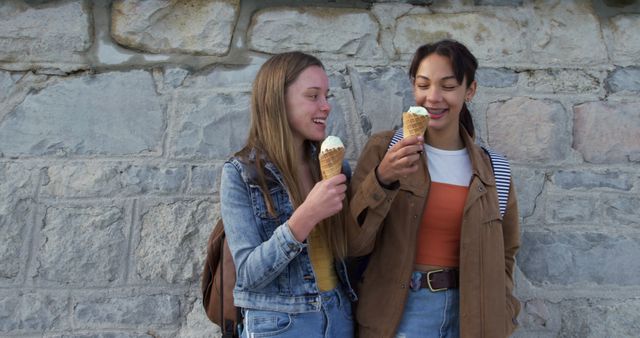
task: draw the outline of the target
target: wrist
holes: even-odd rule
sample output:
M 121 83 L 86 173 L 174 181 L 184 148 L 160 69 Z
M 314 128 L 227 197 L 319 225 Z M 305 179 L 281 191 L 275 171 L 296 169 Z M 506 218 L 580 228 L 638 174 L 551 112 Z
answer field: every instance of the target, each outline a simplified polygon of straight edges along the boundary
M 381 180 L 378 170 L 379 170 L 379 165 L 374 169 L 374 173 L 377 181 L 380 186 L 385 189 L 390 190 L 394 190 L 398 189 L 400 185 L 398 180 L 396 180 L 390 183 L 386 183 Z
M 302 206 L 296 209 L 287 222 L 292 233 L 296 239 L 300 242 L 304 242 L 310 232 L 315 224 L 311 216 L 306 216 L 304 210 Z

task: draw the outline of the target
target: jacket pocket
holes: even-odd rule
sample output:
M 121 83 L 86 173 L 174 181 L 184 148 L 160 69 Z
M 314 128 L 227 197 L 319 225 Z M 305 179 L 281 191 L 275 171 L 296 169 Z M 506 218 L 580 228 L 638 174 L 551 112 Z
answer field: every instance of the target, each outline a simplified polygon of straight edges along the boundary
M 269 196 L 271 197 L 272 207 L 275 214 L 270 214 L 267 206 L 267 202 L 259 185 L 250 185 L 250 192 L 254 215 L 261 225 L 264 232 L 265 240 L 271 237 L 271 236 L 277 227 L 286 221 L 291 213 L 292 208 L 286 191 L 281 187 L 276 187 L 269 190 Z
M 248 309 L 250 310 L 246 310 L 246 323 L 248 336 L 253 337 L 267 337 L 280 335 L 292 328 L 293 322 L 291 315 L 287 313 L 282 312 Z

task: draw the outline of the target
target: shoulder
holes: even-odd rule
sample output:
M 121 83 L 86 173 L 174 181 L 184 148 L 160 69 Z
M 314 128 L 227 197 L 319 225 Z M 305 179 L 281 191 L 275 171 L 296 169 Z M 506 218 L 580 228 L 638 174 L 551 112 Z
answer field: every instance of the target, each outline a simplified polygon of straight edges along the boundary
M 235 155 L 231 157 L 224 163 L 222 171 L 223 179 L 231 179 L 236 178 L 246 182 L 250 182 L 255 181 L 257 173 L 256 172 L 256 167 L 255 158 L 251 157 Z
M 374 158 L 380 159 L 386 152 L 394 134 L 394 130 L 387 130 L 385 131 L 377 132 L 370 136 L 364 148 L 361 152 L 359 161 Z
M 384 130 L 386 131 L 382 131 L 374 133 L 368 140 L 367 145 L 370 146 L 379 147 L 383 146 L 386 151 L 386 149 L 391 141 L 395 133 L 395 130 Z
M 245 159 L 241 157 L 237 156 L 232 156 L 224 163 L 223 168 L 223 173 L 226 171 L 235 171 L 239 173 L 245 172 L 248 166 L 249 166 L 249 162 Z
M 493 167 L 498 166 L 509 167 L 509 161 L 507 157 L 503 154 L 493 149 L 486 146 L 478 146 L 481 150 L 488 158 Z

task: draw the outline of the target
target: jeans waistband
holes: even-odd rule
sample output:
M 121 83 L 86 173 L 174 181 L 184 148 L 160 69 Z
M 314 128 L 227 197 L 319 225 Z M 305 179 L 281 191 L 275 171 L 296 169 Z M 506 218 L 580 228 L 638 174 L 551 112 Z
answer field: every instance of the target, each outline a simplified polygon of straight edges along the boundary
M 345 294 L 344 293 L 339 287 L 334 288 L 334 289 L 326 291 L 321 291 L 319 294 L 323 303 L 328 303 L 335 302 L 339 303 L 344 301 L 348 301 Z

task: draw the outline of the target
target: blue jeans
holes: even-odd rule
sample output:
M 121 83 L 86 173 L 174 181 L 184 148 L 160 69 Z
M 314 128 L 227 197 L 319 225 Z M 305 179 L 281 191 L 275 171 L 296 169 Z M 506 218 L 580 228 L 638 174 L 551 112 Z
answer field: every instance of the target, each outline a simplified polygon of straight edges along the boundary
M 353 337 L 353 320 L 350 301 L 339 288 L 321 293 L 322 301 L 321 310 L 316 312 L 293 313 L 248 309 L 244 309 L 244 330 L 241 337 L 250 338 L 264 337 L 319 338 L 325 338 L 342 337 L 349 338 Z
M 459 289 L 450 289 L 443 291 L 433 292 L 426 288 L 422 288 L 417 290 L 410 290 L 401 321 L 396 333 L 396 338 L 412 338 L 416 337 L 425 338 L 454 338 L 459 337 Z M 419 278 L 419 274 L 413 273 L 414 278 Z

